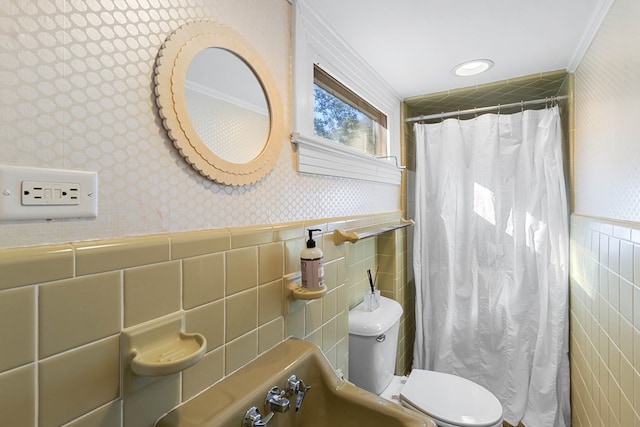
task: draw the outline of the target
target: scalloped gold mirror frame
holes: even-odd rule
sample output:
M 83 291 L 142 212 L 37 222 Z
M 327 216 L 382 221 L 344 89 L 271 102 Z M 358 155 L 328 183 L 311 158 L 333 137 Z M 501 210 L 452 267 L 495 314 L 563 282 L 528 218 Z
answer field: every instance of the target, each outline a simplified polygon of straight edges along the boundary
M 232 185 L 246 185 L 254 183 L 265 177 L 271 171 L 277 160 L 282 146 L 284 131 L 282 122 L 283 110 L 276 84 L 265 62 L 254 48 L 239 34 L 230 28 L 212 21 L 203 20 L 188 22 L 171 33 L 161 47 L 156 61 L 154 78 L 156 101 L 163 124 L 175 146 L 186 161 L 202 175 L 221 184 Z M 232 163 L 216 155 L 201 139 L 188 116 L 184 88 L 187 71 L 192 59 L 202 50 L 211 47 L 221 48 L 230 51 L 244 61 L 253 72 L 263 88 L 269 111 L 269 132 L 262 151 L 253 159 L 246 163 Z

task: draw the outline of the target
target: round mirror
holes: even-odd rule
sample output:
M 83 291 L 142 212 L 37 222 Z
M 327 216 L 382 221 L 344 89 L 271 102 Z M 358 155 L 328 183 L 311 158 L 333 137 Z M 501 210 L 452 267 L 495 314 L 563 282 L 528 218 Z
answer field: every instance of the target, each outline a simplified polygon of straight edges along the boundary
M 283 131 L 281 123 L 282 109 L 275 84 L 262 59 L 241 36 L 225 26 L 209 21 L 198 21 L 186 24 L 171 34 L 165 42 L 158 56 L 155 73 L 156 99 L 161 117 L 170 137 L 184 158 L 203 175 L 215 181 L 230 185 L 244 185 L 253 183 L 267 175 L 274 165 L 281 147 Z

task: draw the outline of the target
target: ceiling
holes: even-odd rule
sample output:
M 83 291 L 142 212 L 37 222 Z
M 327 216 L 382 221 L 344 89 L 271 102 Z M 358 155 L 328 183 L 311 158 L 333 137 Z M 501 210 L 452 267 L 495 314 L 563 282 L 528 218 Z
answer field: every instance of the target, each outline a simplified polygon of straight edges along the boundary
M 614 0 L 326 0 L 319 0 L 308 3 L 341 37 L 356 52 L 374 69 L 399 97 L 406 98 L 557 70 L 573 70 L 592 38 L 605 12 Z M 450 73 L 453 67 L 463 62 L 480 58 L 490 59 L 496 64 L 486 73 L 470 77 L 458 77 Z

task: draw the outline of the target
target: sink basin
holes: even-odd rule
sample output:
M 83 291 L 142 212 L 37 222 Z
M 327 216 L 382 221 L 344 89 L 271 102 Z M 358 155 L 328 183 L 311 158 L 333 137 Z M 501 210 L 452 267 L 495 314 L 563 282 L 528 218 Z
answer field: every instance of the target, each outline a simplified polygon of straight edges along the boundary
M 304 398 L 300 411 L 295 410 L 295 396 L 290 397 L 291 407 L 287 412 L 276 413 L 268 423 L 269 427 L 358 427 L 436 427 L 433 421 L 358 387 L 340 378 L 317 346 L 307 341 L 291 338 L 284 341 L 239 370 L 225 378 L 194 398 L 170 412 L 157 422 L 156 427 L 240 427 L 246 411 L 254 405 L 265 416 L 264 404 L 267 393 L 273 386 L 284 388 L 289 377 L 295 375 L 310 387 Z

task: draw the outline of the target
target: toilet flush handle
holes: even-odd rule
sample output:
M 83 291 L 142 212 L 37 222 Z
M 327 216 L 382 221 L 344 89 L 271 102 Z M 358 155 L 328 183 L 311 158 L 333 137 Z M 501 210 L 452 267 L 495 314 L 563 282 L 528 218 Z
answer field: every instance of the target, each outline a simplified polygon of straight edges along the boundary
M 376 337 L 376 341 L 380 343 L 384 342 L 386 338 L 386 335 L 384 334 L 382 334 Z

